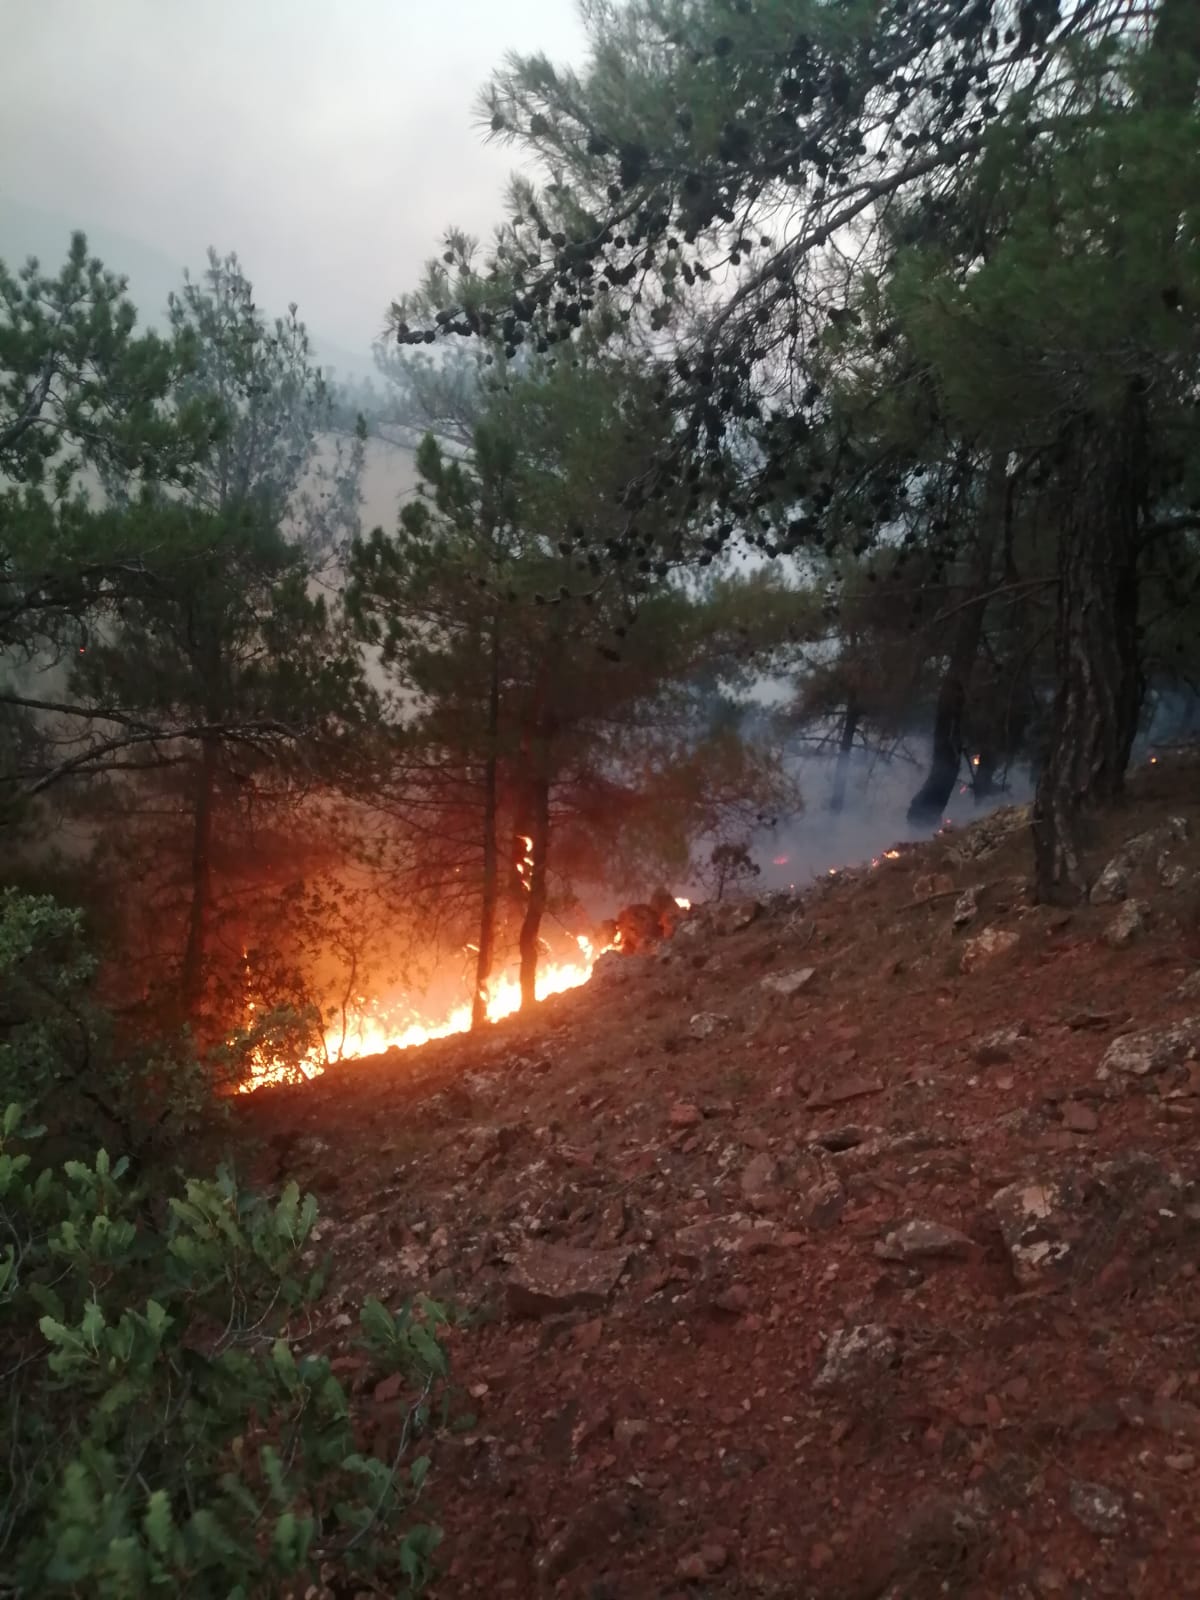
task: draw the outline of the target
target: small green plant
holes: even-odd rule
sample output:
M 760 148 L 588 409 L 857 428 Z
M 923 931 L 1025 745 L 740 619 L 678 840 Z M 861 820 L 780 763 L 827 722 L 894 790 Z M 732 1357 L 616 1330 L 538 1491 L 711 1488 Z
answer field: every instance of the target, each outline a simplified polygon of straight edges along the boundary
M 419 1591 L 430 1576 L 438 1531 L 413 1519 L 430 1464 L 417 1445 L 445 1404 L 448 1362 L 438 1336 L 448 1313 L 424 1297 L 395 1314 L 373 1299 L 361 1311 L 363 1345 L 382 1373 L 399 1373 L 409 1400 L 396 1450 L 386 1462 L 360 1452 L 346 1395 L 325 1357 L 297 1355 L 290 1333 L 323 1290 L 323 1271 L 306 1267 L 317 1202 L 290 1183 L 274 1202 L 246 1193 L 225 1168 L 149 1208 L 129 1181 L 126 1160 L 68 1161 L 60 1170 L 34 1161 L 41 1129 L 25 1125 L 20 1108 L 10 1104 L 0 1125 L 0 1371 L 7 1422 L 0 1462 L 0 1594 L 128 1600 L 157 1594 L 230 1600 L 298 1593 L 321 1569 L 376 1574 L 392 1592 Z M 146 1223 L 147 1211 L 163 1213 L 160 1225 Z

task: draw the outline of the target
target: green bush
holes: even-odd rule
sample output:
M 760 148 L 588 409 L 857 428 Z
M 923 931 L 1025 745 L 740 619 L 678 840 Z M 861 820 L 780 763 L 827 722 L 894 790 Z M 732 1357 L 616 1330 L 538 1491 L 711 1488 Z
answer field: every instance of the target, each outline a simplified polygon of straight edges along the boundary
M 41 1129 L 26 1126 L 12 1104 L 0 1131 L 0 1378 L 7 1426 L 0 1440 L 0 1594 L 132 1600 L 142 1596 L 243 1597 L 297 1594 L 322 1571 L 374 1571 L 391 1592 L 420 1589 L 430 1575 L 437 1530 L 412 1520 L 430 1462 L 415 1446 L 445 1403 L 447 1366 L 439 1335 L 447 1313 L 424 1298 L 395 1315 L 369 1300 L 361 1312 L 362 1344 L 381 1371 L 402 1374 L 410 1401 L 395 1456 L 386 1462 L 360 1453 L 346 1395 L 324 1357 L 298 1357 L 288 1339 L 322 1290 L 322 1273 L 305 1269 L 317 1203 L 289 1184 L 274 1203 L 244 1192 L 226 1168 L 209 1181 L 190 1180 L 166 1202 L 162 1226 L 155 1226 L 123 1160 L 68 1161 L 59 1169 L 35 1161 Z

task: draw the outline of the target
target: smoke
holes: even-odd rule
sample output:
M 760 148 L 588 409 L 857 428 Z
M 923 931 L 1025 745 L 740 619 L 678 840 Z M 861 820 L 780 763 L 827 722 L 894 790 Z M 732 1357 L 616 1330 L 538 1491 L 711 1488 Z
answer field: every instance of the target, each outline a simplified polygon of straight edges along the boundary
M 804 812 L 758 831 L 750 841 L 751 854 L 761 873 L 753 885 L 760 890 L 799 889 L 832 867 L 842 868 L 862 864 L 893 844 L 929 838 L 935 829 L 911 825 L 906 816 L 908 806 L 924 775 L 922 744 L 916 739 L 887 753 L 856 748 L 847 758 L 843 773 L 845 785 L 841 809 L 830 809 L 838 779 L 838 757 L 833 747 L 792 751 L 786 763 L 804 798 Z M 943 817 L 962 827 L 1004 805 L 1022 804 L 1032 799 L 1033 783 L 1027 768 L 1010 770 L 1000 791 L 978 798 L 972 789 L 969 756 Z

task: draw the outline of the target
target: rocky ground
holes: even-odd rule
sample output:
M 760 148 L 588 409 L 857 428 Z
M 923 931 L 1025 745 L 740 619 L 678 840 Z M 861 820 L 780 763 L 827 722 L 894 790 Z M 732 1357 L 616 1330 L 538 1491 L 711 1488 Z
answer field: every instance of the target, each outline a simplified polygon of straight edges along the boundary
M 362 1384 L 349 1313 L 366 1292 L 393 1304 L 423 1288 L 478 1312 L 450 1341 L 467 1421 L 436 1445 L 431 1509 L 448 1534 L 436 1597 L 561 1595 L 596 1600 L 766 1596 L 802 1600 L 1200 1595 L 1200 772 L 1145 768 L 1127 805 L 1102 820 L 1090 847 L 1094 902 L 1069 912 L 1031 903 L 1028 815 L 1012 810 L 797 894 L 700 910 L 652 955 L 604 958 L 591 984 L 487 1033 L 344 1068 L 298 1088 L 261 1091 L 237 1108 L 263 1139 L 263 1177 L 292 1172 L 317 1193 L 344 1303 L 305 1343 L 334 1351 L 380 1451 L 395 1443 L 400 1401 Z

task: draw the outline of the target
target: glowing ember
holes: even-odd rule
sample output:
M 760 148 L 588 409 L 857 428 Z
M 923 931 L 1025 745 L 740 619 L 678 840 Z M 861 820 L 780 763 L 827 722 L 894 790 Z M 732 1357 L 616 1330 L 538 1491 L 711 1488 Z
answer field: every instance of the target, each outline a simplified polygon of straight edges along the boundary
M 676 905 L 683 910 L 691 910 L 691 900 L 685 897 L 674 896 Z
M 789 857 L 786 855 L 781 855 L 771 859 L 774 866 L 781 866 L 789 864 Z

